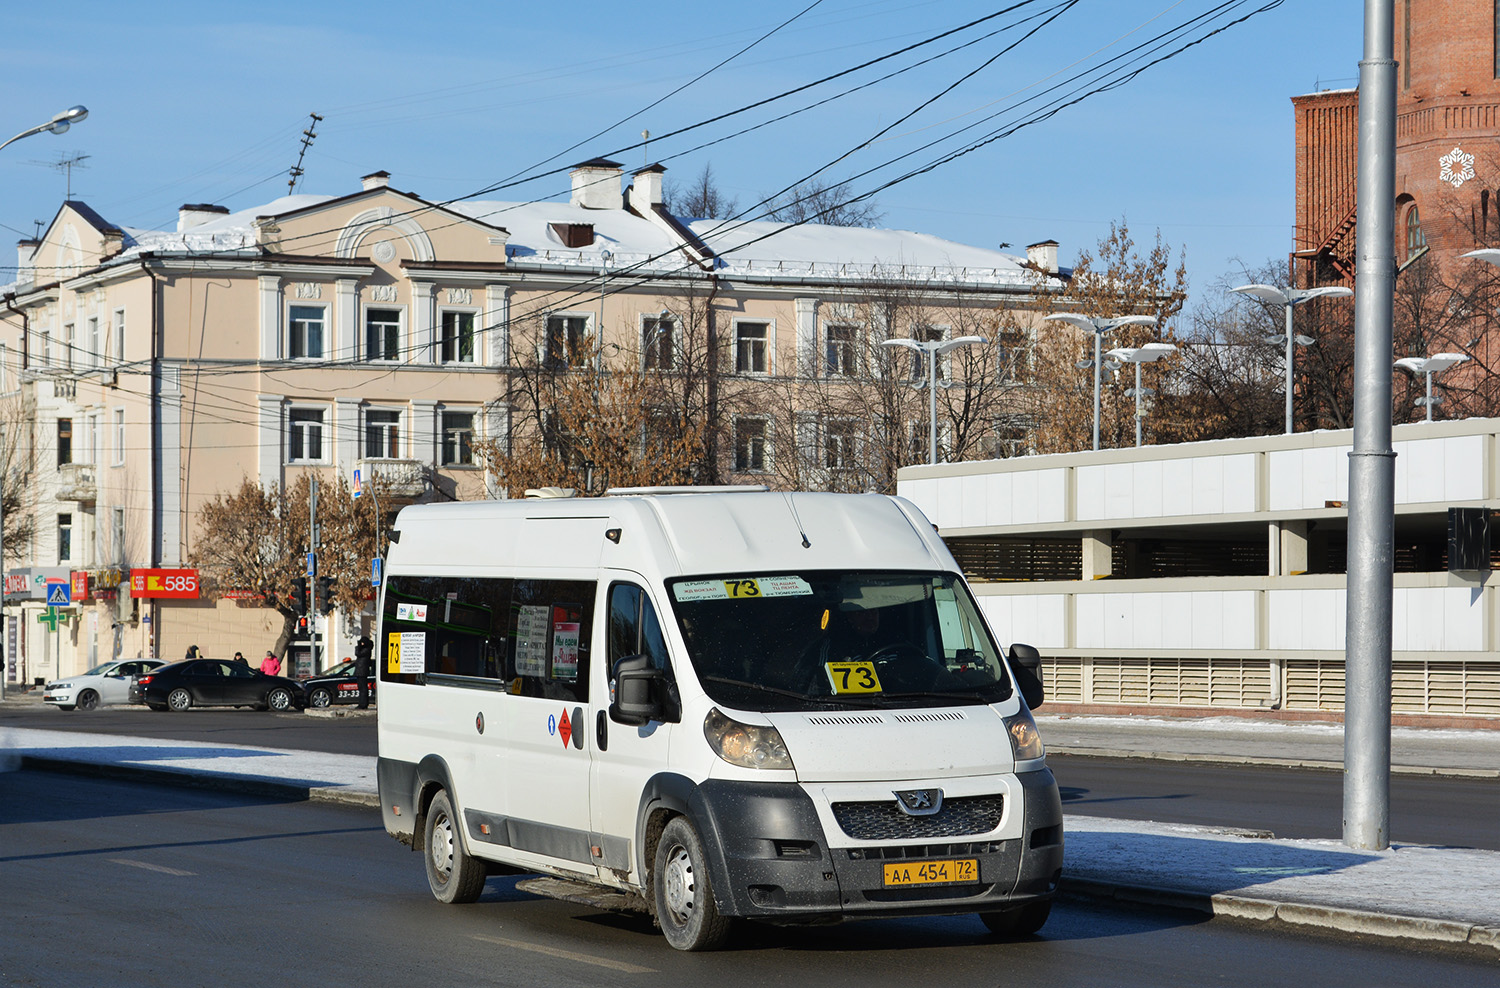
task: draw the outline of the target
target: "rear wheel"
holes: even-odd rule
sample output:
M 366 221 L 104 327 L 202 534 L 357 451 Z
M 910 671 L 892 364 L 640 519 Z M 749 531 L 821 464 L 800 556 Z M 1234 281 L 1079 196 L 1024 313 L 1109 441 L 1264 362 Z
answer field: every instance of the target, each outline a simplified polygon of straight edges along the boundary
M 1042 928 L 1049 918 L 1052 903 L 1047 901 L 1033 903 L 1004 911 L 981 913 L 979 917 L 993 934 L 1003 937 L 1011 937 L 1034 934 Z
M 192 696 L 186 688 L 178 688 L 171 691 L 166 698 L 167 707 L 174 711 L 184 711 L 189 709 L 193 703 Z
M 82 691 L 77 700 L 77 708 L 84 711 L 94 711 L 100 704 L 100 697 L 98 693 L 91 689 Z
M 332 702 L 332 698 L 329 690 L 320 687 L 313 690 L 309 697 L 309 706 L 316 708 L 325 708 L 330 706 Z
M 440 789 L 428 807 L 424 839 L 426 870 L 432 893 L 439 901 L 450 904 L 472 903 L 478 899 L 484 888 L 486 870 L 483 863 L 469 856 L 464 846 L 459 825 L 447 792 Z
M 686 951 L 703 951 L 719 949 L 727 942 L 730 930 L 730 920 L 720 914 L 714 901 L 706 864 L 706 856 L 696 831 L 685 817 L 675 817 L 664 829 L 656 851 L 653 884 L 657 918 L 664 935 L 672 947 Z
M 290 690 L 284 687 L 275 687 L 266 694 L 266 704 L 271 710 L 281 712 L 291 709 L 295 703 Z

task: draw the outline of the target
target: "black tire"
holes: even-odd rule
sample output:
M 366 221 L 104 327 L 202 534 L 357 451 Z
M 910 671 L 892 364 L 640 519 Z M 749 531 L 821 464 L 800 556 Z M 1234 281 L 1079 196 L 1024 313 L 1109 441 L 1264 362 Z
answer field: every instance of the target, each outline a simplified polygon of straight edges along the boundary
M 724 946 L 730 935 L 731 921 L 720 914 L 715 903 L 707 869 L 707 859 L 696 830 L 686 818 L 678 816 L 671 820 L 664 829 L 656 851 L 652 879 L 656 915 L 664 936 L 672 947 L 686 951 L 709 951 Z
M 437 900 L 449 904 L 462 904 L 475 902 L 483 891 L 486 875 L 484 863 L 470 856 L 465 847 L 460 825 L 446 791 L 440 790 L 434 797 L 427 811 L 424 840 L 426 871 L 432 893 Z
M 326 708 L 332 705 L 332 695 L 328 689 L 320 687 L 313 690 L 309 697 L 309 707 L 321 709 Z
M 91 689 L 86 689 L 78 696 L 76 704 L 77 709 L 84 711 L 92 711 L 96 709 L 100 706 L 100 697 L 98 693 Z
M 65 711 L 72 711 L 75 709 L 75 705 L 64 705 L 58 704 L 58 709 Z
M 266 694 L 265 705 L 271 710 L 277 712 L 284 712 L 293 708 L 296 702 L 290 690 L 285 687 L 274 687 Z
M 184 688 L 177 688 L 170 691 L 166 699 L 166 707 L 176 712 L 186 711 L 192 707 L 193 701 L 190 691 Z
M 1050 901 L 1032 903 L 1004 911 L 981 913 L 980 918 L 991 933 L 1001 937 L 1015 937 L 1034 934 L 1041 930 L 1049 918 L 1052 904 Z

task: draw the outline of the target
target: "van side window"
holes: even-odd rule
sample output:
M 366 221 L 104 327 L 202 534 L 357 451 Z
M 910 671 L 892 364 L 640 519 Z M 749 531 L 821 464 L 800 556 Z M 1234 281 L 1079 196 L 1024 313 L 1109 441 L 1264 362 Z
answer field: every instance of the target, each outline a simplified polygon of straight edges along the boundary
M 387 589 L 376 658 L 382 680 L 416 682 L 417 674 L 468 678 L 500 684 L 505 678 L 506 637 L 510 616 L 511 579 L 391 576 Z
M 586 581 L 542 580 L 521 579 L 513 581 L 509 615 L 507 668 L 511 692 L 529 696 L 587 703 L 593 608 L 598 584 Z
M 666 673 L 665 720 L 676 723 L 680 715 L 677 689 L 662 630 L 650 598 L 640 587 L 626 583 L 615 583 L 610 586 L 609 607 L 609 644 L 608 669 L 613 670 L 615 662 L 624 657 L 640 654 L 648 656 L 653 667 Z

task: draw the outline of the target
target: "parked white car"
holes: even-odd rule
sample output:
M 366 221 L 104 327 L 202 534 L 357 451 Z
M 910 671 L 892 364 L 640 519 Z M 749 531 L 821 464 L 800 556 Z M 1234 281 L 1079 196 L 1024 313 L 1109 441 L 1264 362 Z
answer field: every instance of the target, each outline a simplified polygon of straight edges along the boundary
M 136 677 L 164 664 L 160 659 L 128 659 L 105 663 L 78 675 L 47 684 L 43 694 L 43 701 L 66 711 L 77 709 L 88 711 L 103 705 L 128 703 L 130 686 Z

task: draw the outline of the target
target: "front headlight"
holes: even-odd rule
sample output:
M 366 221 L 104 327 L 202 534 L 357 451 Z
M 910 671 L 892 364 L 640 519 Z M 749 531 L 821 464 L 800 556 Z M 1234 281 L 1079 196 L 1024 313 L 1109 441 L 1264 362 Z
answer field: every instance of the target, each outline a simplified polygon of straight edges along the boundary
M 1044 758 L 1045 749 L 1035 722 L 1029 710 L 1022 704 L 1017 713 L 1004 719 L 1016 761 L 1026 761 Z
M 707 715 L 704 722 L 705 737 L 716 755 L 731 764 L 752 769 L 794 769 L 793 764 L 782 738 L 774 727 L 743 724 L 728 717 L 715 707 Z
M 49 684 L 46 686 L 46 690 L 49 691 L 68 690 L 73 688 L 71 682 L 58 682 Z

